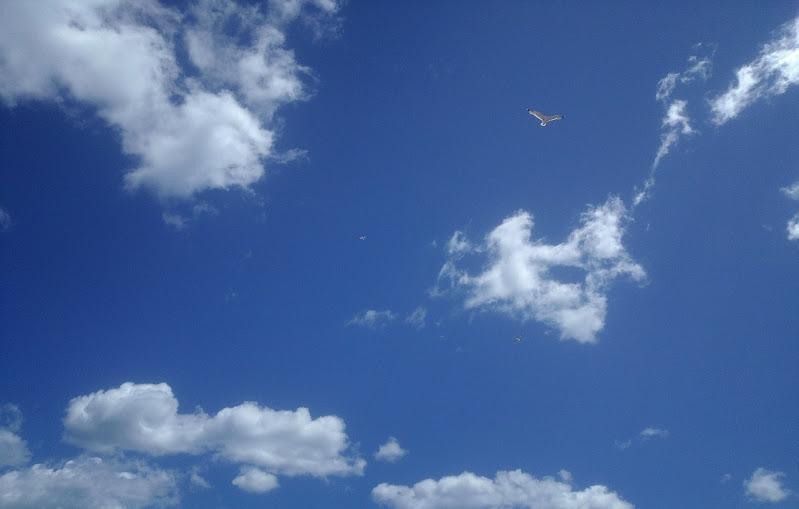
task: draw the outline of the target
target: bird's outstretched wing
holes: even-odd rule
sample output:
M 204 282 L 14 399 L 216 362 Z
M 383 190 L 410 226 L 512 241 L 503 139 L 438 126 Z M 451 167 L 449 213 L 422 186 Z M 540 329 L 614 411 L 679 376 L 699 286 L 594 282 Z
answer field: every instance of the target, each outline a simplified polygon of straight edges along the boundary
M 556 120 L 560 120 L 564 118 L 563 115 L 559 114 L 557 115 L 547 116 L 545 121 L 548 122 L 554 121 Z
M 527 110 L 529 114 L 533 116 L 542 122 L 546 122 L 547 116 L 535 110 L 532 110 L 528 108 Z

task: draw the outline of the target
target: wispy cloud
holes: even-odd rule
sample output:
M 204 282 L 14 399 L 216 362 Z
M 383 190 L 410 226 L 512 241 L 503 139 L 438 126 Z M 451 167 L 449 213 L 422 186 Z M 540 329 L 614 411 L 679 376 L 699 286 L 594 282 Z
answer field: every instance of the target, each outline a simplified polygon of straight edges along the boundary
M 635 436 L 624 440 L 617 440 L 614 444 L 619 450 L 625 450 L 633 446 L 637 442 L 645 442 L 654 439 L 665 439 L 669 437 L 669 431 L 665 429 L 656 427 L 646 427 Z
M 791 185 L 783 188 L 780 190 L 789 198 L 799 201 L 799 180 Z
M 187 213 L 180 213 L 176 211 L 166 211 L 162 213 L 162 219 L 165 224 L 178 230 L 182 230 L 186 228 L 194 221 L 204 215 L 216 215 L 220 212 L 214 207 L 206 202 L 199 202 L 191 205 Z
M 380 311 L 376 310 L 368 309 L 357 314 L 345 324 L 348 326 L 360 326 L 375 329 L 383 326 L 396 319 L 396 314 L 389 310 Z
M 424 328 L 426 324 L 427 312 L 426 308 L 419 306 L 405 318 L 405 322 L 415 328 L 420 329 Z
M 665 101 L 669 99 L 678 84 L 688 84 L 697 79 L 704 81 L 710 77 L 712 69 L 712 51 L 710 56 L 691 55 L 688 59 L 688 64 L 685 70 L 681 72 L 670 72 L 663 78 L 658 83 L 656 91 L 656 100 L 661 101 Z M 699 44 L 695 45 L 695 49 L 703 49 L 704 44 Z
M 662 159 L 668 154 L 673 145 L 675 145 L 681 136 L 690 135 L 696 133 L 690 124 L 690 120 L 685 112 L 687 104 L 685 100 L 675 100 L 670 104 L 662 121 L 661 126 L 662 131 L 661 138 L 661 143 L 657 151 L 653 164 L 653 168 L 657 167 Z
M 711 74 L 713 50 L 701 43 L 694 46 L 696 50 L 711 52 L 707 55 L 691 55 L 688 59 L 686 68 L 680 72 L 670 72 L 658 82 L 655 98 L 667 106 L 661 124 L 660 144 L 657 150 L 647 178 L 641 186 L 636 189 L 633 199 L 633 207 L 639 205 L 649 197 L 655 184 L 657 168 L 670 151 L 682 138 L 696 133 L 687 114 L 687 101 L 683 99 L 672 99 L 673 94 L 679 85 L 686 85 L 698 80 L 703 81 L 707 80 Z
M 735 81 L 723 94 L 711 99 L 712 120 L 716 125 L 721 125 L 736 117 L 746 108 L 760 99 L 782 94 L 790 87 L 799 83 L 799 16 L 780 28 L 774 39 L 764 44 L 757 58 L 737 69 Z
M 11 215 L 4 209 L 0 206 L 0 231 L 7 231 L 11 227 L 12 223 Z
M 668 430 L 660 428 L 652 427 L 648 427 L 640 432 L 639 436 L 644 440 L 655 438 L 668 438 L 669 434 Z
M 789 240 L 799 240 L 799 213 L 797 213 L 788 221 L 786 226 L 787 236 Z M 791 185 L 783 188 L 781 190 L 788 198 L 799 201 L 799 181 L 798 181 Z

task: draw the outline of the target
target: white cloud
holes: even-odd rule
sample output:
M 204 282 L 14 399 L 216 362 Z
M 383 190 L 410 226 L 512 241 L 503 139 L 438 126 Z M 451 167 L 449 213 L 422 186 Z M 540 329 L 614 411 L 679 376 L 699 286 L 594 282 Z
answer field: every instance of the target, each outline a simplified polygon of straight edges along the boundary
M 7 403 L 0 406 L 0 428 L 8 430 L 12 432 L 18 432 L 21 428 L 23 417 L 22 413 L 16 404 Z
M 336 0 L 269 0 L 270 5 L 274 10 L 277 16 L 284 21 L 290 21 L 300 16 L 306 6 L 314 6 L 318 8 L 325 14 L 335 14 L 340 7 Z
M 656 100 L 660 101 L 664 101 L 670 98 L 678 83 L 689 83 L 698 77 L 705 81 L 710 75 L 711 60 L 708 58 L 700 58 L 696 56 L 690 56 L 689 61 L 690 67 L 682 73 L 678 73 L 670 72 L 658 82 L 656 93 Z
M 684 83 L 689 83 L 695 79 L 707 80 L 711 74 L 712 63 L 711 58 L 693 55 L 688 58 L 689 67 L 683 74 L 681 80 Z
M 665 77 L 661 79 L 658 83 L 656 94 L 656 100 L 664 100 L 670 97 L 677 83 L 679 77 L 679 73 L 669 72 Z
M 759 57 L 736 70 L 736 81 L 725 92 L 710 101 L 714 123 L 721 125 L 734 118 L 749 105 L 760 99 L 782 94 L 791 86 L 799 83 L 799 16 L 781 27 L 775 39 L 762 46 Z
M 786 228 L 788 240 L 799 240 L 799 213 L 795 214 L 788 222 Z
M 424 328 L 426 323 L 427 311 L 423 306 L 418 306 L 412 313 L 406 317 L 405 322 L 414 327 L 418 329 Z
M 690 124 L 690 120 L 685 112 L 687 103 L 683 100 L 675 100 L 670 104 L 662 121 L 661 128 L 662 128 L 661 143 L 656 154 L 653 164 L 653 168 L 657 167 L 662 159 L 679 140 L 681 136 L 690 135 L 696 133 Z
M 198 469 L 194 468 L 191 472 L 189 477 L 189 481 L 192 485 L 203 489 L 207 489 L 211 488 L 210 483 L 200 474 Z
M 683 100 L 675 100 L 670 103 L 662 120 L 661 125 L 661 140 L 648 176 L 641 188 L 636 190 L 636 193 L 633 199 L 633 207 L 637 206 L 647 199 L 648 199 L 655 184 L 655 178 L 657 169 L 661 161 L 670 151 L 673 146 L 677 144 L 681 137 L 697 133 L 691 126 L 689 118 L 685 112 L 687 102 Z
M 465 302 L 466 309 L 482 309 L 498 311 L 526 320 L 531 319 L 543 322 L 559 330 L 563 339 L 571 339 L 585 343 L 596 342 L 596 335 L 604 326 L 607 303 L 606 290 L 610 283 L 619 276 L 628 275 L 637 280 L 645 278 L 644 268 L 633 262 L 622 243 L 628 216 L 622 200 L 611 197 L 604 205 L 590 208 L 581 216 L 581 225 L 571 233 L 565 242 L 552 245 L 532 239 L 533 217 L 525 211 L 520 211 L 506 219 L 486 236 L 485 243 L 471 252 L 486 255 L 486 270 L 474 276 L 458 267 L 460 253 L 447 261 L 439 273 L 439 285 L 447 280 L 453 289 L 461 288 L 468 292 Z M 583 279 L 571 282 L 560 280 L 553 270 L 558 267 L 573 268 Z
M 691 55 L 688 59 L 688 66 L 683 72 L 670 72 L 658 82 L 656 93 L 656 100 L 663 101 L 669 99 L 678 84 L 687 84 L 697 79 L 706 80 L 710 77 L 712 64 L 711 57 L 707 56 Z M 701 43 L 695 46 L 696 49 L 701 49 L 703 45 Z
M 263 125 L 282 104 L 307 98 L 301 79 L 310 71 L 296 62 L 292 52 L 286 48 L 282 24 L 252 8 L 241 7 L 229 0 L 201 2 L 187 17 L 152 0 L 89 0 L 85 1 L 55 0 L 48 2 L 0 2 L 0 98 L 10 105 L 30 99 L 76 100 L 96 107 L 97 114 L 120 133 L 123 151 L 136 157 L 139 164 L 124 176 L 128 189 L 148 188 L 165 197 L 188 197 L 203 190 L 250 186 L 264 175 L 263 161 L 273 153 L 274 131 Z M 181 66 L 174 50 L 179 34 L 185 34 L 190 59 L 202 72 L 190 75 Z M 225 21 L 234 16 L 241 20 L 241 33 L 231 33 Z M 315 2 L 323 9 L 335 8 L 336 2 Z
M 783 188 L 781 190 L 786 196 L 794 200 L 799 200 L 799 180 L 791 185 Z
M 303 82 L 303 75 L 310 74 L 310 69 L 298 64 L 292 51 L 285 47 L 285 38 L 280 25 L 296 18 L 277 15 L 270 20 L 257 6 L 243 7 L 231 2 L 221 2 L 217 0 L 204 0 L 190 11 L 197 22 L 185 32 L 185 41 L 190 59 L 209 81 L 220 87 L 229 87 L 240 91 L 245 103 L 258 111 L 267 118 L 271 117 L 279 106 L 286 103 L 306 99 L 308 95 Z M 249 45 L 242 47 L 239 42 L 243 35 L 252 41 Z M 279 12 L 285 12 L 280 3 L 273 3 Z M 230 26 L 238 27 L 235 33 L 230 33 Z
M 455 231 L 447 243 L 447 252 L 451 255 L 456 255 L 468 252 L 474 249 L 474 247 L 468 240 L 465 234 L 460 231 Z
M 350 447 L 343 420 L 335 416 L 312 417 L 306 407 L 291 411 L 275 410 L 250 402 L 223 409 L 211 417 L 199 410 L 192 414 L 178 414 L 178 402 L 168 384 L 136 384 L 127 382 L 117 388 L 78 397 L 70 401 L 64 421 L 66 441 L 92 451 L 104 453 L 127 450 L 156 455 L 183 453 L 194 454 L 211 453 L 232 462 L 260 467 L 275 475 L 309 475 L 318 477 L 360 475 L 365 465 L 364 460 L 346 455 Z
M 30 459 L 31 455 L 25 441 L 17 435 L 22 423 L 22 413 L 16 405 L 10 404 L 5 404 L 0 407 L 0 467 L 7 466 L 15 466 L 27 463 Z
M 277 478 L 273 475 L 254 467 L 243 467 L 237 477 L 233 479 L 232 483 L 241 489 L 248 492 L 261 494 L 275 489 L 279 487 Z
M 0 428 L 0 467 L 7 466 L 14 466 L 24 464 L 28 462 L 31 456 L 26 444 L 20 437 L 10 430 Z
M 179 214 L 171 212 L 162 212 L 162 219 L 165 224 L 179 230 L 185 229 L 188 220 Z
M 162 219 L 165 224 L 179 230 L 183 230 L 195 220 L 204 215 L 216 215 L 220 212 L 214 207 L 206 202 L 193 203 L 189 209 L 188 213 L 184 214 L 174 211 L 166 211 L 162 213 Z
M 626 439 L 628 440 L 618 441 L 618 440 L 614 442 L 614 444 L 617 448 L 621 450 L 625 450 L 629 448 L 633 445 L 633 440 L 631 439 Z
M 745 480 L 743 484 L 747 495 L 756 501 L 765 502 L 779 502 L 785 499 L 789 496 L 790 492 L 783 486 L 782 481 L 785 475 L 784 473 L 770 471 L 763 468 L 757 468 L 750 478 Z
M 12 223 L 11 217 L 9 213 L 4 209 L 0 206 L 0 231 L 7 231 L 11 227 Z
M 265 171 L 260 160 L 271 152 L 273 133 L 262 128 L 257 117 L 239 104 L 233 95 L 225 91 L 216 94 L 195 90 L 185 96 L 182 104 L 170 108 L 168 113 L 162 113 L 143 136 L 124 138 L 124 144 L 127 150 L 140 156 L 143 164 L 125 176 L 125 184 L 132 189 L 146 187 L 164 196 L 186 197 L 206 189 L 238 187 L 245 188 L 260 179 Z
M 410 487 L 382 483 L 373 489 L 372 496 L 375 501 L 396 509 L 493 509 L 512 508 L 559 509 L 633 509 L 633 505 L 625 501 L 615 493 L 600 485 L 591 486 L 582 490 L 575 490 L 568 482 L 561 482 L 549 477 L 538 479 L 520 470 L 498 472 L 493 480 L 467 472 L 454 476 L 447 476 L 438 480 L 428 479 L 421 481 Z
M 799 240 L 799 212 L 788 221 L 786 226 L 787 236 L 789 240 Z M 783 188 L 781 190 L 786 196 L 794 200 L 799 200 L 799 180 L 791 185 Z
M 645 440 L 653 438 L 668 438 L 669 434 L 668 430 L 660 428 L 648 427 L 643 430 L 639 434 L 641 438 Z
M 661 122 L 661 132 L 660 143 L 647 178 L 639 190 L 637 187 L 633 200 L 633 208 L 648 199 L 655 184 L 656 171 L 661 161 L 679 141 L 681 137 L 697 133 L 690 124 L 690 120 L 685 112 L 687 104 L 685 100 L 678 99 L 672 100 L 672 95 L 677 86 L 688 84 L 696 80 L 706 81 L 712 72 L 712 46 L 710 56 L 691 55 L 688 59 L 688 66 L 681 72 L 671 72 L 658 82 L 656 94 L 656 100 L 669 104 Z M 710 47 L 705 44 L 699 43 L 693 47 L 697 50 L 704 50 Z
M 393 463 L 404 457 L 409 452 L 403 449 L 395 437 L 389 437 L 386 443 L 381 445 L 375 454 L 375 458 L 378 460 Z
M 669 431 L 663 428 L 651 427 L 646 427 L 635 436 L 632 437 L 625 440 L 615 440 L 614 445 L 621 450 L 625 450 L 629 448 L 637 442 L 645 442 L 651 439 L 665 439 L 669 437 Z
M 348 326 L 361 326 L 369 328 L 376 328 L 381 327 L 390 322 L 396 319 L 396 315 L 392 311 L 388 310 L 379 311 L 369 309 L 371 310 L 366 310 L 356 315 L 345 324 Z
M 278 22 L 287 23 L 299 19 L 312 30 L 316 38 L 320 38 L 337 35 L 342 21 L 336 16 L 342 3 L 336 0 L 269 0 L 271 18 Z
M 127 462 L 89 457 L 80 457 L 60 465 L 50 466 L 38 463 L 29 468 L 8 471 L 0 476 L 0 508 L 29 509 L 58 509 L 68 507 L 92 509 L 132 509 L 148 507 L 162 507 L 175 505 L 179 502 L 176 476 L 170 472 L 152 468 L 142 463 Z

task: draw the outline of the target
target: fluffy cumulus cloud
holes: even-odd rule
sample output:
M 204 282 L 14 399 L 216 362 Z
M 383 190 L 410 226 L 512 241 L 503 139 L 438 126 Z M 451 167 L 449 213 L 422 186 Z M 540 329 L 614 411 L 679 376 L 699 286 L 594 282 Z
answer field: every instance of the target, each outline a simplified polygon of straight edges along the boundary
M 774 39 L 764 44 L 757 58 L 737 69 L 735 82 L 723 93 L 710 101 L 714 124 L 721 125 L 734 118 L 750 105 L 760 99 L 782 94 L 790 87 L 799 83 L 799 16 L 781 27 Z
M 486 236 L 482 244 L 468 248 L 449 249 L 450 256 L 440 271 L 437 293 L 441 292 L 441 286 L 448 283 L 452 290 L 462 289 L 466 291 L 465 308 L 499 311 L 524 320 L 532 319 L 545 323 L 559 330 L 562 339 L 571 339 L 585 343 L 595 342 L 597 334 L 604 326 L 607 306 L 606 290 L 612 281 L 621 276 L 628 276 L 640 281 L 646 276 L 643 268 L 632 260 L 622 243 L 628 216 L 625 206 L 619 198 L 611 198 L 601 206 L 589 208 L 582 216 L 580 226 L 571 232 L 567 240 L 559 244 L 548 244 L 532 238 L 533 218 L 528 212 L 520 211 L 506 219 Z M 471 274 L 461 267 L 468 254 L 485 259 L 485 270 L 476 274 Z M 576 281 L 567 281 L 555 271 L 559 269 L 571 270 L 580 276 Z
M 232 484 L 245 491 L 253 493 L 265 493 L 277 488 L 279 485 L 277 477 L 254 467 L 243 467 L 238 476 L 233 479 Z
M 396 509 L 493 509 L 516 508 L 555 509 L 634 509 L 632 505 L 604 486 L 596 485 L 577 491 L 569 482 L 558 481 L 550 477 L 539 479 L 519 470 L 498 472 L 493 479 L 466 472 L 456 476 L 447 476 L 438 480 L 428 479 L 419 482 L 412 486 L 401 486 L 382 483 L 373 489 L 372 497 L 377 502 Z
M 280 105 L 308 97 L 302 80 L 309 70 L 297 62 L 285 42 L 284 25 L 310 9 L 336 11 L 337 2 L 272 2 L 273 16 L 228 0 L 202 1 L 186 16 L 153 0 L 53 0 L 49 2 L 0 2 L 0 98 L 9 105 L 32 99 L 60 101 L 75 100 L 92 106 L 100 117 L 120 133 L 123 151 L 135 157 L 137 164 L 124 176 L 127 188 L 148 188 L 165 197 L 187 197 L 202 190 L 249 186 L 264 175 L 263 161 L 274 152 L 274 131 L 269 128 L 271 117 Z M 176 52 L 185 45 L 192 68 L 182 68 Z
M 784 473 L 771 471 L 761 468 L 757 468 L 750 478 L 746 479 L 743 484 L 747 495 L 752 499 L 761 502 L 770 502 L 774 503 L 783 501 L 790 495 L 790 491 L 783 486 Z
M 375 454 L 375 459 L 392 463 L 397 461 L 407 455 L 408 451 L 402 448 L 395 437 L 389 437 L 386 443 L 385 443 L 380 446 Z
M 347 455 L 350 447 L 343 420 L 335 416 L 324 416 L 312 418 L 308 409 L 276 410 L 250 402 L 223 409 L 211 416 L 200 411 L 190 414 L 178 413 L 178 402 L 168 384 L 144 384 L 124 383 L 120 387 L 77 397 L 70 401 L 64 421 L 66 441 L 95 452 L 135 451 L 152 455 L 209 453 L 232 462 L 258 467 L 273 475 L 309 475 L 319 477 L 361 475 L 366 461 Z
M 7 466 L 14 466 L 23 464 L 28 462 L 30 458 L 30 454 L 26 442 L 15 433 L 7 429 L 0 429 L 0 467 Z
M 787 236 L 789 240 L 799 240 L 799 213 L 795 214 L 788 222 L 786 226 Z
M 346 326 L 358 326 L 375 329 L 383 326 L 397 318 L 395 314 L 389 310 L 385 310 L 381 311 L 369 309 L 356 314 L 352 319 L 347 322 Z
M 84 456 L 58 465 L 35 464 L 29 468 L 12 470 L 0 475 L 0 508 L 29 509 L 54 509 L 70 507 L 92 509 L 129 509 L 172 506 L 178 504 L 177 476 L 171 472 L 153 468 L 139 462 L 129 462 Z

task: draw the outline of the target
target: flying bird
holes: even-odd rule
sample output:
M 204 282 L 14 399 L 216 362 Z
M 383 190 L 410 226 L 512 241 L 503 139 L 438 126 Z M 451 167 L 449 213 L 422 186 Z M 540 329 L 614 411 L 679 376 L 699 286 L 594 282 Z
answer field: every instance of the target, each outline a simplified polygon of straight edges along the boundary
M 367 239 L 367 235 L 362 235 L 357 238 L 362 241 L 363 241 Z
M 546 115 L 535 110 L 528 109 L 527 110 L 528 113 L 536 118 L 540 121 L 540 126 L 545 127 L 551 122 L 556 120 L 560 120 L 564 118 L 563 114 L 551 115 Z
M 515 337 L 514 338 L 514 342 L 518 344 L 521 343 L 523 338 L 521 336 L 517 336 Z

